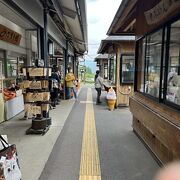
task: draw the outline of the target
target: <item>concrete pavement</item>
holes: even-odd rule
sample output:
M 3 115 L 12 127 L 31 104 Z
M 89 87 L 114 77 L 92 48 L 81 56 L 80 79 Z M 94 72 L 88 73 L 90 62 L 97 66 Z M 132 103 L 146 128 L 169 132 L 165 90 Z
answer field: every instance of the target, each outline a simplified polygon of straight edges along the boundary
M 112 111 L 107 111 L 107 106 L 105 102 L 100 105 L 94 105 L 96 123 L 98 143 L 99 147 L 101 167 L 102 180 L 152 180 L 154 175 L 159 167 L 155 160 L 153 158 L 150 153 L 145 147 L 140 140 L 134 133 L 132 127 L 132 116 L 128 108 L 119 108 Z M 94 100 L 95 102 L 95 95 Z
M 25 180 L 38 180 L 41 173 L 46 163 L 55 143 L 58 137 L 61 132 L 65 122 L 67 118 L 71 111 L 75 101 L 73 100 L 66 100 L 59 103 L 61 104 L 57 106 L 56 109 L 50 111 L 50 117 L 52 117 L 52 124 L 49 130 L 44 136 L 40 135 L 25 135 L 26 130 L 30 127 L 31 127 L 31 120 L 19 120 L 24 117 L 24 113 L 19 114 L 19 115 L 12 119 L 4 123 L 0 124 L 0 134 L 6 134 L 10 143 L 12 144 L 16 144 L 18 152 L 20 164 L 22 175 L 22 179 Z
M 79 174 L 81 150 L 82 136 L 83 130 L 85 109 L 86 103 L 91 103 L 86 101 L 87 85 L 85 85 L 80 94 L 78 103 L 72 100 L 62 101 L 55 110 L 50 111 L 50 115 L 53 119 L 53 123 L 48 132 L 44 136 L 38 135 L 25 135 L 25 131 L 31 126 L 31 120 L 18 120 L 23 117 L 23 113 L 11 120 L 0 125 L 0 130 L 1 134 L 7 134 L 10 143 L 14 143 L 17 145 L 21 168 L 24 180 L 57 180 L 79 180 Z M 115 111 L 108 111 L 107 106 L 105 102 L 105 92 L 102 93 L 102 101 L 104 101 L 101 105 L 95 105 L 96 91 L 92 87 L 93 93 L 94 109 L 94 113 L 96 124 L 98 145 L 99 149 L 100 162 L 102 179 L 107 180 L 151 180 L 159 167 L 148 151 L 133 132 L 131 126 L 132 122 L 132 118 L 131 114 L 127 108 L 116 109 Z
M 82 141 L 83 125 L 84 116 L 85 108 L 85 104 L 81 104 L 80 101 L 86 98 L 86 93 L 85 89 L 82 88 L 81 92 L 78 98 L 78 102 L 76 102 L 67 120 L 62 132 L 58 138 L 58 139 L 54 147 L 46 165 L 44 170 L 43 171 L 39 180 L 74 180 L 78 179 L 79 173 L 80 162 L 81 146 Z
M 142 143 L 133 132 L 131 125 L 132 123 L 132 118 L 131 114 L 127 108 L 117 109 L 114 111 L 109 111 L 106 104 L 105 99 L 106 92 L 103 92 L 102 97 L 104 102 L 100 105 L 95 105 L 96 93 L 93 89 L 94 105 L 94 112 L 96 124 L 99 153 L 100 158 L 101 178 L 103 180 L 152 180 L 155 173 L 159 167 L 158 165 L 149 152 Z M 45 167 L 41 175 L 40 180 L 77 180 L 79 179 L 80 157 L 83 127 L 84 121 L 85 107 L 86 103 L 92 103 L 86 100 L 86 96 L 87 88 L 83 88 L 81 92 L 82 93 L 79 98 L 79 102 L 75 105 L 68 118 L 64 127 L 63 132 L 58 138 L 56 143 Z M 87 158 L 90 159 L 89 154 Z

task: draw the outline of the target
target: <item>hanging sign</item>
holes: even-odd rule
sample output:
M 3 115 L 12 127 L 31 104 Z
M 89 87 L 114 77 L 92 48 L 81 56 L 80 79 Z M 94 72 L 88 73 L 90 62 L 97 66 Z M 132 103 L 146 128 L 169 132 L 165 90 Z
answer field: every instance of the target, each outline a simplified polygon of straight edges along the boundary
M 175 9 L 180 8 L 180 0 L 161 0 L 156 6 L 149 10 L 145 12 L 144 12 L 146 20 L 148 25 L 151 25 L 157 23 L 174 11 Z
M 8 42 L 12 44 L 19 45 L 20 43 L 21 38 L 21 34 L 18 33 L 0 24 L 0 40 L 2 40 L 6 42 Z

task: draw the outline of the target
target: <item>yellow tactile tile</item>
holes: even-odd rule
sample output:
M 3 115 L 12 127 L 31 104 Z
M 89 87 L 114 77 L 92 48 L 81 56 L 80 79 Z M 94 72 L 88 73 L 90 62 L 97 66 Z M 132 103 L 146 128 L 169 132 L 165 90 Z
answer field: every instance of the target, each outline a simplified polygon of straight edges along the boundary
M 96 128 L 95 124 L 94 113 L 93 104 L 89 104 L 87 103 L 86 105 L 85 119 L 84 124 L 84 128 L 82 145 L 81 156 L 80 169 L 80 173 L 79 180 L 101 180 L 101 175 L 99 157 L 98 146 L 97 141 Z M 88 88 L 87 97 L 87 101 L 88 102 L 92 101 L 92 92 L 90 88 Z
M 101 176 L 80 176 L 79 180 L 101 180 Z

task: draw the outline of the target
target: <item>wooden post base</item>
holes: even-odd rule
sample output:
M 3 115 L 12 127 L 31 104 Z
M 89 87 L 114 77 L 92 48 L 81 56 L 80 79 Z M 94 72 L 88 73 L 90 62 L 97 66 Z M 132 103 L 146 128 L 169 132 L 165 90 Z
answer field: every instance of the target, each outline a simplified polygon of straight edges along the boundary
M 43 118 L 39 119 L 33 118 L 32 121 L 32 125 L 26 132 L 26 134 L 40 134 L 44 135 L 49 129 L 51 124 L 51 118 Z
M 49 130 L 50 126 L 48 126 L 44 129 L 35 130 L 31 128 L 27 129 L 26 134 L 26 135 L 33 134 L 39 134 L 43 135 L 47 133 L 46 132 Z

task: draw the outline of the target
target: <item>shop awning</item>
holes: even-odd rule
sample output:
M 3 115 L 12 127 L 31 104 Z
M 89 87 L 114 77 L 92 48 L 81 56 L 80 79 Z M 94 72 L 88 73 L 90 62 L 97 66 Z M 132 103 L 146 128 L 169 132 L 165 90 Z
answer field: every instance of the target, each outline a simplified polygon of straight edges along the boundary
M 71 45 L 75 48 L 76 53 L 82 54 L 88 50 L 87 41 L 87 29 L 86 6 L 86 0 L 72 0 L 74 1 L 66 0 L 39 0 L 39 2 L 36 0 L 27 1 L 21 0 L 7 0 L 7 4 L 18 9 L 20 8 L 22 11 L 30 21 L 32 20 L 35 21 L 31 24 L 35 24 L 35 29 L 37 24 L 43 27 L 44 25 L 43 10 L 43 6 L 48 8 L 48 25 L 54 28 L 53 22 L 61 32 L 54 32 L 50 32 L 50 35 L 58 41 L 60 40 L 56 38 L 58 33 L 61 39 L 60 45 L 64 47 L 64 44 L 62 45 L 62 41 L 64 43 L 64 37 L 66 37 Z M 0 14 L 4 16 L 8 16 L 14 22 L 15 22 L 22 27 L 26 29 L 33 29 L 34 25 L 32 25 L 24 18 L 20 16 L 21 12 L 18 13 L 18 17 L 10 8 L 11 12 L 7 11 L 4 7 L 6 4 L 4 0 L 0 0 L 0 7 L 2 6 Z M 54 21 L 51 21 L 51 17 L 52 19 Z M 52 35 L 54 33 L 56 36 Z
M 55 9 L 58 13 L 59 18 L 63 21 L 65 27 L 66 33 L 67 31 L 69 41 L 72 42 L 77 52 L 82 54 L 86 51 L 88 50 L 87 41 L 87 28 L 86 9 L 86 1 L 84 0 L 66 1 L 68 0 L 52 0 L 53 4 Z

